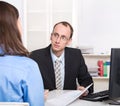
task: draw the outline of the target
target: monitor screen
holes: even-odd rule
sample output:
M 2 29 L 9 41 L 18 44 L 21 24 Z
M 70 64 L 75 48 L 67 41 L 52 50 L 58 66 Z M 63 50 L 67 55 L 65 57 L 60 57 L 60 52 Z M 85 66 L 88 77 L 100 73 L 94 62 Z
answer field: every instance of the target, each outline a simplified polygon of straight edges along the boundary
M 109 98 L 112 99 L 119 99 L 120 101 L 120 48 L 113 48 L 111 49 L 110 64 L 110 71 L 109 86 Z

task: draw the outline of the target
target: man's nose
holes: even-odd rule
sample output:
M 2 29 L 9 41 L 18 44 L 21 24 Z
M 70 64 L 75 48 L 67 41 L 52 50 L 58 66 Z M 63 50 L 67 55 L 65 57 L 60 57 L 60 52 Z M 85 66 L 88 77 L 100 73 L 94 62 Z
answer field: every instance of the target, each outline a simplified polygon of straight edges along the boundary
M 56 42 L 60 42 L 61 38 L 62 37 L 58 37 L 56 40 Z

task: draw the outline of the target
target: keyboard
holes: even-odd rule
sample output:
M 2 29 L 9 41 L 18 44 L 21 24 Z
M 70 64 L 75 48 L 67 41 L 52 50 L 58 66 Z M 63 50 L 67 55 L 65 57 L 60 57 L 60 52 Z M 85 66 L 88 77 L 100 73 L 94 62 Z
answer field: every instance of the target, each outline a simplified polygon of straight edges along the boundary
M 92 93 L 84 97 L 80 98 L 80 99 L 92 101 L 99 101 L 108 100 L 109 98 L 109 91 L 107 90 L 103 90 L 105 91 L 95 92 L 97 93 Z

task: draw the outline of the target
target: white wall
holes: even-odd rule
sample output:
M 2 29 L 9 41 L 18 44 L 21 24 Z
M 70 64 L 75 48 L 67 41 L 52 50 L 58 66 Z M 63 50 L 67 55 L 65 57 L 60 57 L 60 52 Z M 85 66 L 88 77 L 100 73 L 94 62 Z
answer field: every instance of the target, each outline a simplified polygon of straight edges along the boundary
M 99 53 L 106 53 L 110 52 L 110 48 L 115 47 L 120 47 L 120 0 L 78 0 L 78 19 L 78 28 L 79 42 L 79 46 L 92 47 L 94 48 L 94 52 Z

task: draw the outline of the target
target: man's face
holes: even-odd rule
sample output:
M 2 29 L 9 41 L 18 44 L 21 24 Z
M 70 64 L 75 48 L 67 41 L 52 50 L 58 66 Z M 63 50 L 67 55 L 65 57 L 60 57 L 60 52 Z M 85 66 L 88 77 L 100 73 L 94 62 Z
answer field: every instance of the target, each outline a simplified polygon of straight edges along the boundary
M 61 54 L 66 46 L 71 42 L 70 36 L 71 32 L 70 28 L 68 25 L 67 27 L 61 24 L 58 24 L 53 31 L 50 38 L 51 39 L 52 49 L 54 53 L 58 53 Z
M 18 25 L 18 29 L 21 35 L 24 34 L 22 32 L 22 28 L 20 18 L 18 18 L 17 25 Z

